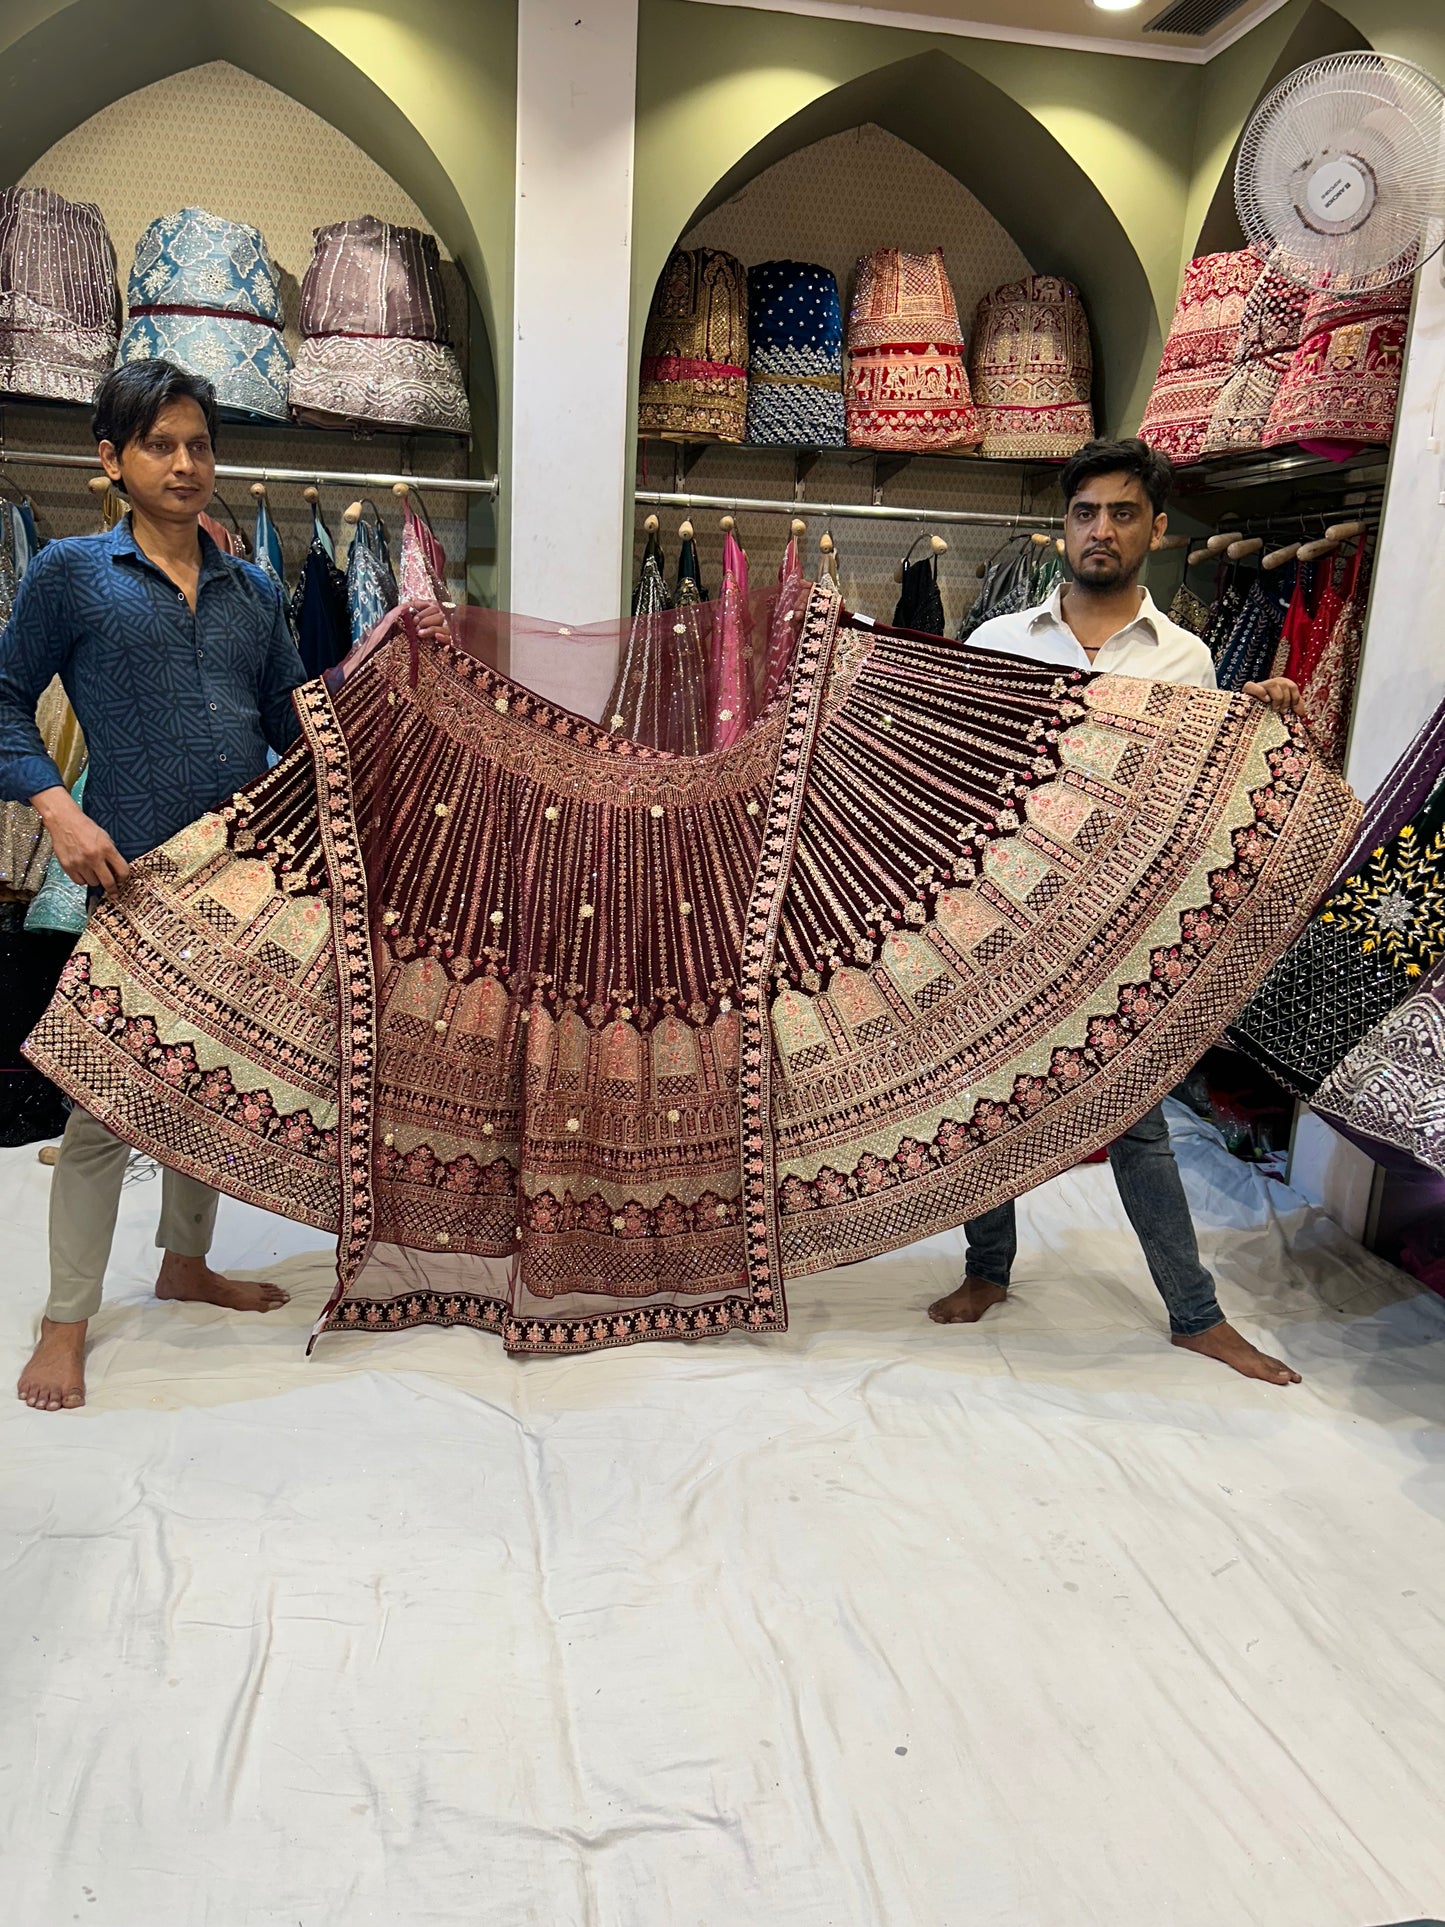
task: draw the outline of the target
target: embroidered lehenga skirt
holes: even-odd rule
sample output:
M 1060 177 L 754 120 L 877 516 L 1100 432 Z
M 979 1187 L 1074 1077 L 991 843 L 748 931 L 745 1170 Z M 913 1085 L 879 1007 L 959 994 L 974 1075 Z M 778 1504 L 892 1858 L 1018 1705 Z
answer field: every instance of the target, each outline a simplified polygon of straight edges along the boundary
M 129 1141 L 239 1197 L 339 1234 L 337 1288 L 317 1330 L 460 1323 L 497 1331 L 515 1352 L 569 1352 L 645 1339 L 785 1328 L 784 1279 L 895 1249 L 1015 1195 L 1114 1138 L 1160 1098 L 1232 1018 L 1324 889 L 1356 827 L 1355 800 L 1268 710 L 1246 698 L 1020 662 L 853 621 L 824 588 L 803 605 L 790 682 L 739 741 L 708 756 L 674 756 L 569 712 L 490 666 L 463 611 L 451 646 L 416 637 L 401 611 L 354 654 L 338 690 L 316 681 L 298 693 L 304 737 L 273 771 L 137 865 L 131 886 L 95 916 L 29 1049 L 35 1063 Z

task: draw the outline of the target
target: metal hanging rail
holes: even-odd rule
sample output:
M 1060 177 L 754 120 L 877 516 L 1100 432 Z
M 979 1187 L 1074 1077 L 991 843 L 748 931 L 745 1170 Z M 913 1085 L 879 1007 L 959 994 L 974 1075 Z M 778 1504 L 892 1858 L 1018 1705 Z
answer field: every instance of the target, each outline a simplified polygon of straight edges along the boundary
M 1063 518 L 1016 513 L 932 509 L 876 504 L 818 502 L 807 499 L 786 500 L 684 493 L 639 489 L 633 494 L 636 504 L 693 511 L 714 509 L 732 513 L 772 513 L 801 518 L 841 518 L 996 528 L 1063 529 Z
M 422 490 L 494 497 L 498 494 L 498 478 L 441 477 L 433 475 L 271 467 L 217 463 L 216 478 L 287 484 L 352 486 L 381 489 L 404 485 Z M 99 457 L 54 452 L 0 448 L 0 462 L 10 465 L 81 469 L 102 473 Z

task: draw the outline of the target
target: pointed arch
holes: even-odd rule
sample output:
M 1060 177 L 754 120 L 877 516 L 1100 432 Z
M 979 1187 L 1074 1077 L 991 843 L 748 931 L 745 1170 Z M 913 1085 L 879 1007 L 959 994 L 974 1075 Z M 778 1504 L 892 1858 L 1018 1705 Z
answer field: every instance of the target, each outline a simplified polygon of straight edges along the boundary
M 498 58 L 479 84 L 477 64 L 459 58 L 457 47 L 414 28 L 400 0 L 359 12 L 321 14 L 313 27 L 288 0 L 39 0 L 21 32 L 0 30 L 0 176 L 13 181 L 64 134 L 131 92 L 203 63 L 222 59 L 269 84 L 328 121 L 376 161 L 412 198 L 462 269 L 476 300 L 472 378 L 476 436 L 482 460 L 496 461 L 501 431 L 499 397 L 506 392 L 504 369 L 511 276 L 512 159 L 515 141 L 515 27 L 492 37 Z M 478 10 L 514 19 L 502 0 L 478 0 Z M 327 36 L 324 22 L 348 33 L 344 46 Z M 203 130 L 177 129 L 178 140 L 204 138 Z M 457 82 L 454 102 L 443 97 L 449 75 Z M 483 125 L 494 108 L 498 125 Z
M 1078 286 L 1094 326 L 1100 427 L 1136 421 L 1162 344 L 1156 293 L 1133 241 L 1098 183 L 1043 122 L 1004 89 L 946 50 L 931 48 L 833 87 L 784 117 L 727 168 L 677 227 L 678 235 L 777 161 L 821 139 L 871 121 L 906 141 L 959 180 L 1007 230 L 1038 272 L 1060 274 Z M 641 320 L 667 249 L 655 246 L 635 262 Z

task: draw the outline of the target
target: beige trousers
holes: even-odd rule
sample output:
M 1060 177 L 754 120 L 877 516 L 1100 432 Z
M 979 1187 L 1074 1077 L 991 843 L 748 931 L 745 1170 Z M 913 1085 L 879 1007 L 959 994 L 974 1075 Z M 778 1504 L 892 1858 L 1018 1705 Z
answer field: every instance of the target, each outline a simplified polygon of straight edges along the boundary
M 87 1320 L 99 1310 L 130 1147 L 79 1106 L 71 1112 L 53 1172 L 49 1220 L 51 1287 L 46 1314 L 53 1321 L 65 1323 Z M 216 1191 L 171 1169 L 163 1169 L 157 1247 L 185 1256 L 204 1256 L 210 1249 L 219 1199 Z

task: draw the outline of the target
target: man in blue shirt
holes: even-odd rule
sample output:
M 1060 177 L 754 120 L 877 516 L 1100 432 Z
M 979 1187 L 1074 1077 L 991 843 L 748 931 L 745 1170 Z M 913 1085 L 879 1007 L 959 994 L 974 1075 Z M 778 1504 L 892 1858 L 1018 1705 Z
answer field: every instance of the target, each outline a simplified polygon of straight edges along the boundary
M 131 514 L 107 534 L 50 543 L 27 570 L 0 648 L 0 798 L 27 801 L 40 813 L 66 875 L 98 892 L 123 889 L 131 863 L 266 770 L 268 747 L 283 751 L 299 733 L 290 693 L 306 679 L 276 585 L 257 567 L 222 553 L 198 524 L 215 488 L 216 401 L 210 383 L 163 361 L 146 361 L 115 370 L 97 393 L 93 426 L 103 467 L 131 503 Z M 19 1396 L 36 1409 L 55 1410 L 83 1405 L 85 1326 L 98 1307 L 129 1152 L 98 1120 L 77 1108 L 70 1118 L 54 1173 L 50 1217 L 51 1293 L 38 1345 L 19 1382 Z M 286 1294 L 270 1285 L 227 1280 L 206 1264 L 218 1199 L 211 1189 L 168 1169 L 163 1176 L 158 1296 L 264 1313 L 286 1301 Z M 84 810 L 71 798 L 34 724 L 37 698 L 58 673 L 84 730 L 89 758 Z M 435 606 L 423 613 L 423 627 L 444 631 L 445 619 Z

